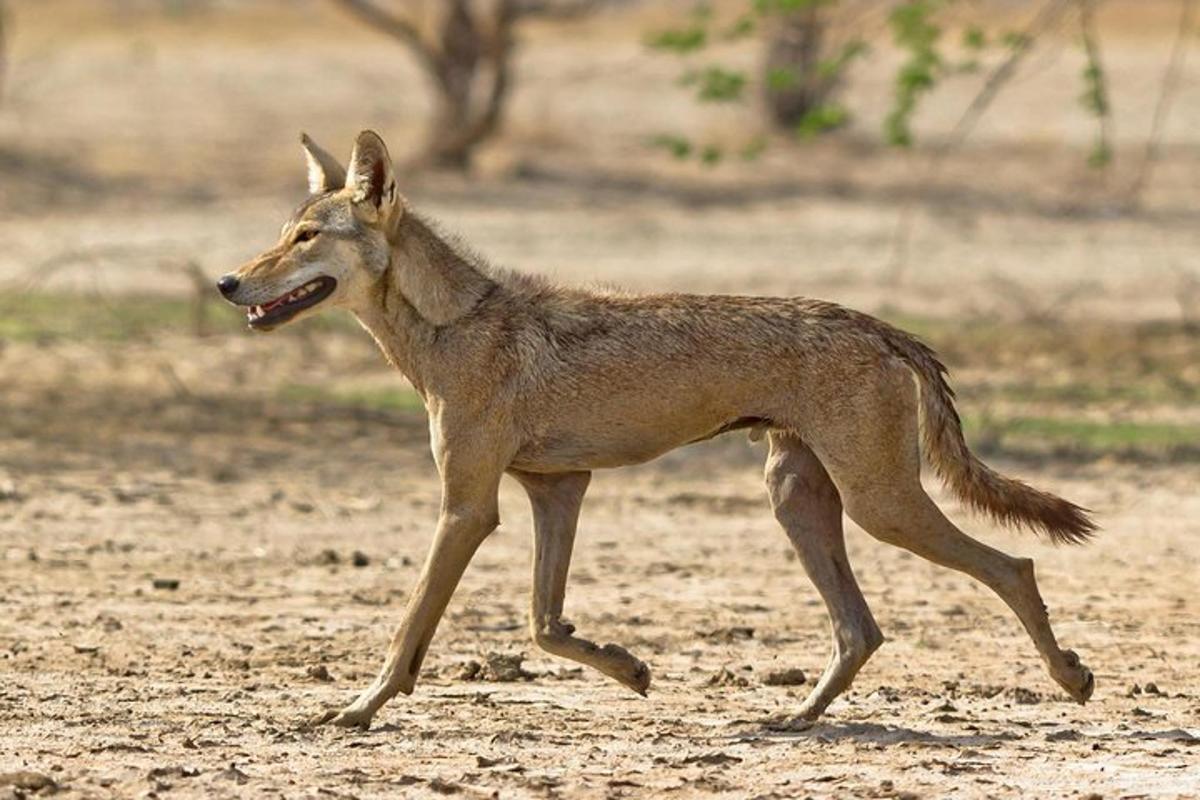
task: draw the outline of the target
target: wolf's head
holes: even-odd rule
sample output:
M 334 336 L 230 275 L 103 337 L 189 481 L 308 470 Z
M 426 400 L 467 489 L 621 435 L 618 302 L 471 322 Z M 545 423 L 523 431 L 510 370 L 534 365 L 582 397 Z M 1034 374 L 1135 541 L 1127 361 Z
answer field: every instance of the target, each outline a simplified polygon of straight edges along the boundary
M 391 248 L 389 240 L 407 209 L 397 189 L 390 158 L 383 140 L 374 132 L 364 131 L 357 137 L 348 171 L 305 135 L 300 138 L 307 157 L 310 196 L 282 227 L 279 243 L 218 281 L 217 287 L 227 300 L 246 309 L 250 328 L 268 332 L 324 306 L 340 306 L 354 309 L 388 268 Z

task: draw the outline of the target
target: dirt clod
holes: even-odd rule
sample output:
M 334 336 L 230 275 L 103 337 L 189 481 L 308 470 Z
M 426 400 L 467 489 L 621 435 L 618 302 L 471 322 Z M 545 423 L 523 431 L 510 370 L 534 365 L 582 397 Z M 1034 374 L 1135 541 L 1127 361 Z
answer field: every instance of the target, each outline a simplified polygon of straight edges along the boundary
M 746 687 L 750 685 L 750 681 L 747 677 L 735 673 L 727 667 L 723 667 L 708 677 L 704 682 L 706 686 L 723 686 Z
M 535 676 L 523 668 L 524 654 L 507 654 L 492 652 L 487 655 L 481 674 L 483 680 L 498 682 L 515 682 L 532 680 Z
M 1040 703 L 1042 699 L 1038 693 L 1024 687 L 1012 687 L 1005 692 L 1005 696 L 1017 705 L 1035 705 Z
M 47 775 L 32 771 L 22 770 L 12 772 L 0 773 L 0 786 L 11 787 L 15 790 L 33 792 L 54 792 L 58 787 L 56 781 Z
M 308 667 L 306 672 L 309 677 L 315 680 L 323 682 L 330 682 L 334 680 L 333 677 L 325 665 L 319 664 Z
M 768 686 L 797 686 L 805 684 L 807 679 L 804 671 L 799 668 L 785 668 L 767 672 L 763 679 L 763 683 Z

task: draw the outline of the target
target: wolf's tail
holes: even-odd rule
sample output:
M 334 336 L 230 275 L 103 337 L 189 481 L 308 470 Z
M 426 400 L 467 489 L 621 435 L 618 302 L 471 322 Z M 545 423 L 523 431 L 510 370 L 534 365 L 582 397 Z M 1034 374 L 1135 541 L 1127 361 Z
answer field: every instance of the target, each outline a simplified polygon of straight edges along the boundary
M 960 499 L 1004 524 L 1016 527 L 1027 527 L 1046 534 L 1055 543 L 1081 544 L 1089 540 L 1096 528 L 1086 510 L 1064 499 L 998 473 L 979 460 L 969 449 L 963 435 L 961 421 L 954 405 L 954 394 L 946 380 L 946 368 L 928 346 L 900 330 L 881 324 L 883 336 L 892 351 L 906 362 L 918 378 L 921 397 L 923 448 L 934 469 Z

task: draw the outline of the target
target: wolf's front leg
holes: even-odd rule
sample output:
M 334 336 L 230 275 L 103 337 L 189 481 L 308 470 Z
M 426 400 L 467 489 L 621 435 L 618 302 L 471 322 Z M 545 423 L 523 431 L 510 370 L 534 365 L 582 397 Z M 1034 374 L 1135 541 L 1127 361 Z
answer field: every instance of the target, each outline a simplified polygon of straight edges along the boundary
M 483 478 L 477 473 L 456 482 L 444 469 L 444 491 L 443 506 L 435 537 L 416 586 L 407 605 L 403 620 L 393 635 L 385 662 L 377 678 L 355 701 L 340 711 L 327 713 L 316 720 L 316 724 L 330 723 L 341 726 L 367 728 L 379 708 L 398 693 L 411 694 L 431 639 L 463 573 L 480 544 L 498 526 L 497 493 L 500 472 Z

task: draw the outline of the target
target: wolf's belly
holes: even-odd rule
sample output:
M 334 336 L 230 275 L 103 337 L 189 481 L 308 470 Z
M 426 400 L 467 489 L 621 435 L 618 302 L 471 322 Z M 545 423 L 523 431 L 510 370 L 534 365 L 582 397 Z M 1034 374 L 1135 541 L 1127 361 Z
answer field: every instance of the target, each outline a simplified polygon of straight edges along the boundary
M 704 440 L 728 431 L 770 425 L 769 421 L 757 416 L 708 415 L 699 419 L 677 419 L 661 420 L 654 424 L 613 424 L 582 429 L 551 431 L 533 439 L 519 450 L 512 464 L 515 468 L 532 472 L 552 472 L 611 468 L 647 462 L 679 447 Z

